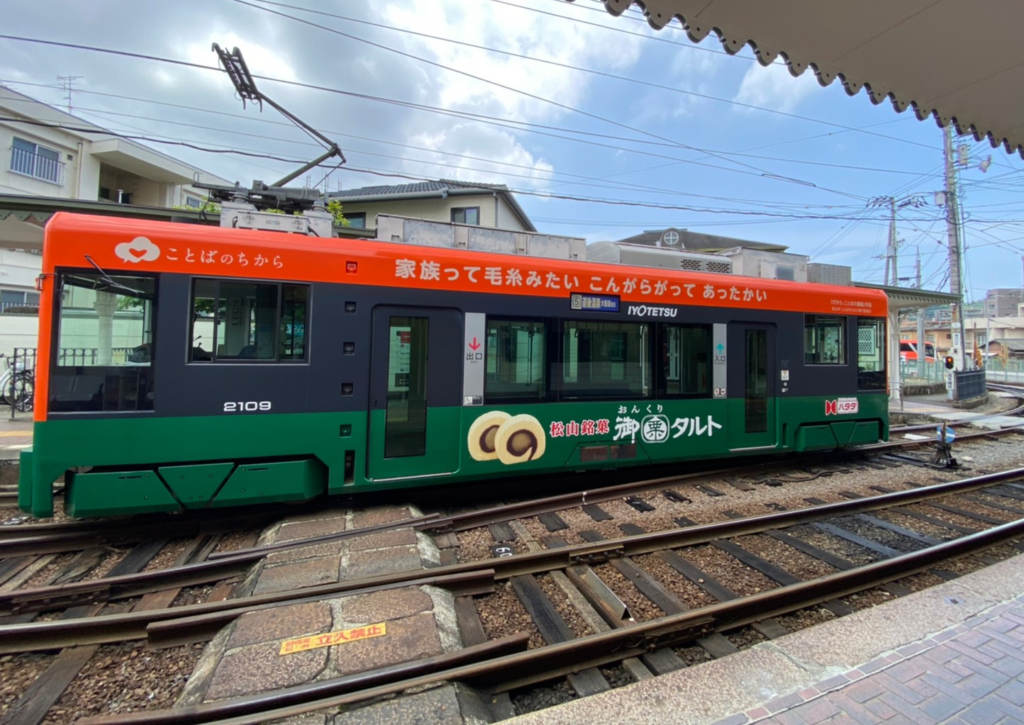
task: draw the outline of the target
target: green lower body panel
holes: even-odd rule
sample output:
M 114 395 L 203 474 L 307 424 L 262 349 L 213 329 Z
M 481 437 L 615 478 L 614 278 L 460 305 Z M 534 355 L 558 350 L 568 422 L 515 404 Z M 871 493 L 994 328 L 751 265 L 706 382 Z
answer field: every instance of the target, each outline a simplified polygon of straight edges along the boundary
M 168 490 L 156 472 L 143 470 L 99 473 L 68 473 L 65 495 L 65 509 L 68 516 L 77 517 L 127 515 L 144 512 L 167 512 L 180 510 L 181 506 Z
M 821 450 L 875 442 L 888 438 L 887 397 L 876 393 L 856 396 L 857 406 L 845 405 L 839 415 L 834 400 L 824 397 L 774 398 L 752 432 L 743 398 L 648 401 L 595 401 L 430 408 L 420 446 L 387 446 L 388 422 L 382 411 L 272 415 L 243 415 L 165 418 L 147 414 L 83 420 L 62 417 L 35 423 L 33 449 L 21 452 L 18 506 L 39 518 L 53 515 L 53 482 L 67 474 L 66 511 L 73 516 L 109 515 L 304 500 L 318 496 L 495 479 L 515 486 L 517 478 L 534 474 L 670 463 L 782 451 Z M 94 467 L 87 475 L 69 473 L 80 467 Z
M 240 465 L 234 472 L 212 502 L 211 507 L 225 507 L 261 503 L 308 500 L 325 490 L 326 472 L 319 462 L 312 460 L 302 460 L 260 464 Z
M 206 507 L 209 503 L 234 467 L 233 463 L 221 463 L 175 466 L 163 466 L 158 469 L 160 476 L 183 506 L 190 509 Z
M 811 450 L 837 448 L 837 443 L 836 438 L 830 425 L 826 424 L 824 425 L 805 425 L 798 428 L 795 441 L 795 449 L 802 452 Z

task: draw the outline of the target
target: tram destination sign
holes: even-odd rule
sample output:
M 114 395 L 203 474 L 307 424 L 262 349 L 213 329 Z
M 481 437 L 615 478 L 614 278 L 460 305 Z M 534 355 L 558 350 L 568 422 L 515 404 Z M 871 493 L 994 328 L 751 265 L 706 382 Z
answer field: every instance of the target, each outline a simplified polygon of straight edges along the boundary
M 620 308 L 620 298 L 616 296 L 573 293 L 570 297 L 570 306 L 572 310 L 603 312 L 618 312 Z

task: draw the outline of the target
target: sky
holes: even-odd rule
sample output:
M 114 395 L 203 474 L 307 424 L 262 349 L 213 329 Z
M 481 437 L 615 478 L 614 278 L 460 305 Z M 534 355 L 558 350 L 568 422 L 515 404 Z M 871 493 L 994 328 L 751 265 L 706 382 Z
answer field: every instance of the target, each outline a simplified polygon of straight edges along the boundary
M 72 114 L 108 129 L 141 137 L 154 148 L 235 182 L 275 181 L 323 152 L 317 141 L 269 107 L 243 106 L 210 45 L 240 49 L 260 91 L 342 147 L 347 164 L 325 166 L 298 180 L 335 190 L 443 178 L 508 185 L 539 231 L 605 242 L 668 227 L 784 245 L 816 262 L 851 266 L 857 281 L 883 283 L 890 214 L 881 196 L 905 202 L 897 217 L 898 275 L 906 286 L 916 286 L 915 265 L 919 253 L 924 288 L 949 290 L 946 209 L 936 205 L 935 193 L 944 188 L 942 131 L 934 121 L 897 113 L 889 102 L 874 106 L 863 91 L 851 98 L 838 82 L 822 88 L 810 71 L 795 79 L 781 62 L 763 68 L 748 49 L 729 56 L 713 34 L 696 45 L 675 21 L 662 31 L 651 30 L 635 6 L 619 19 L 593 0 L 280 0 L 176 0 L 7 0 L 3 33 L 23 40 L 0 40 L 0 84 L 67 111 L 69 76 Z M 1024 265 L 1024 161 L 967 136 L 954 141 L 966 147 L 967 164 L 957 170 L 964 216 L 965 290 L 968 300 L 982 299 L 989 288 L 1022 286 Z M 92 50 L 30 43 L 22 39 L 86 45 Z

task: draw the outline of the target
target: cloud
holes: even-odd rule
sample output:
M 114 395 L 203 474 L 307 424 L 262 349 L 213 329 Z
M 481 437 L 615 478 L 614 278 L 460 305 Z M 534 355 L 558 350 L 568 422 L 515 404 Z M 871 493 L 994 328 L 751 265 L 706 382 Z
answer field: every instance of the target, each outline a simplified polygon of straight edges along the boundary
M 812 71 L 807 71 L 798 78 L 793 77 L 786 66 L 779 61 L 766 67 L 754 62 L 744 76 L 739 89 L 733 100 L 738 102 L 772 109 L 785 112 L 792 112 L 815 88 L 819 88 Z M 737 112 L 750 113 L 754 110 L 737 107 Z

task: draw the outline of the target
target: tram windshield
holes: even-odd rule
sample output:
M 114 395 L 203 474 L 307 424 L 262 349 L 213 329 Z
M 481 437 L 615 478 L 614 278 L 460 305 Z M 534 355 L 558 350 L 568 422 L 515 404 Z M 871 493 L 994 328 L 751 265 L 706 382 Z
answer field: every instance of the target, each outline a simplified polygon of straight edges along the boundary
M 56 412 L 152 410 L 154 392 L 152 363 L 157 279 L 149 276 L 108 275 L 96 272 L 67 272 L 58 276 L 60 295 L 52 358 L 49 410 Z

